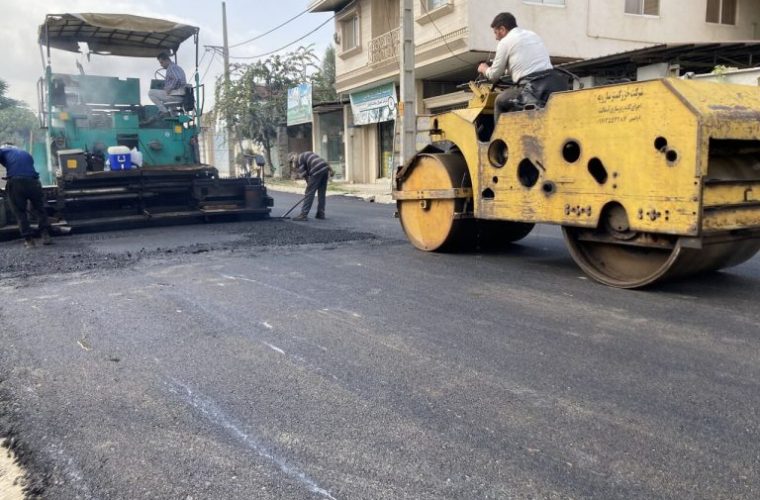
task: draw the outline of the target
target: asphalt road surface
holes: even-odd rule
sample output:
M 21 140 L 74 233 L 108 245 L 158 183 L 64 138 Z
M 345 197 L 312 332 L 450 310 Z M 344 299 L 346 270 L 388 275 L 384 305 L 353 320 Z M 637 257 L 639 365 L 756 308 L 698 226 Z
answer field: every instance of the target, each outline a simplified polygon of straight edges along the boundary
M 0 435 L 12 438 L 36 494 L 49 499 L 280 499 L 760 498 L 760 257 L 729 270 L 642 291 L 613 290 L 586 279 L 570 259 L 557 228 L 542 225 L 518 245 L 497 253 L 454 255 L 421 253 L 406 242 L 390 206 L 331 196 L 326 221 L 295 222 L 284 220 L 214 224 L 58 237 L 54 246 L 25 251 L 18 241 L 0 243 Z M 274 215 L 281 214 L 299 198 L 276 192 Z

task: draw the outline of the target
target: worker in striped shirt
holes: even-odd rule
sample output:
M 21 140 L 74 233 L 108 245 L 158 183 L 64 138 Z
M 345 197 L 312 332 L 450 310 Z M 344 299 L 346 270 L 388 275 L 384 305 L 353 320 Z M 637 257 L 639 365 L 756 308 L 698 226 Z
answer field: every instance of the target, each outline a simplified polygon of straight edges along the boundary
M 164 89 L 150 89 L 148 94 L 151 101 L 158 107 L 161 117 L 167 117 L 172 115 L 166 105 L 168 103 L 178 103 L 182 102 L 186 89 L 187 82 L 184 70 L 178 65 L 172 61 L 168 53 L 162 52 L 157 57 L 159 63 L 165 71 Z
M 290 153 L 289 156 L 291 167 L 296 173 L 297 177 L 307 181 L 306 191 L 304 197 L 301 213 L 292 219 L 296 221 L 306 221 L 316 193 L 318 195 L 317 211 L 315 217 L 318 219 L 325 219 L 326 190 L 329 176 L 330 177 L 334 174 L 333 169 L 329 166 L 325 160 L 313 152 L 308 151 L 301 153 Z

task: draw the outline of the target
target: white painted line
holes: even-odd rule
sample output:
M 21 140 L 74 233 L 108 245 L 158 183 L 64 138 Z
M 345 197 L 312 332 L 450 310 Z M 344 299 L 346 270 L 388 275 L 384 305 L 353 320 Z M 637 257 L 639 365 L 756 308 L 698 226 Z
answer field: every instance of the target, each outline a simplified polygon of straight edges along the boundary
M 265 345 L 271 349 L 281 354 L 285 355 L 285 351 L 273 345 L 266 342 L 261 342 Z
M 288 463 L 287 459 L 275 455 L 264 446 L 256 441 L 255 437 L 243 431 L 224 414 L 213 401 L 194 393 L 187 385 L 172 379 L 172 383 L 177 387 L 184 390 L 186 402 L 197 410 L 212 423 L 226 430 L 259 456 L 272 462 L 284 473 L 302 484 L 312 492 L 330 500 L 337 500 L 326 490 L 318 486 L 317 483 L 296 467 Z

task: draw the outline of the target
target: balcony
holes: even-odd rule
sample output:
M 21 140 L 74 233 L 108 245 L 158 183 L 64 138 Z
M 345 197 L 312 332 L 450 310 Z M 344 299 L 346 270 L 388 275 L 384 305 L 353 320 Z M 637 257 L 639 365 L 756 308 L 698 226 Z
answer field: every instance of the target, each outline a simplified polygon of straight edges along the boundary
M 374 65 L 379 64 L 393 60 L 398 60 L 399 54 L 400 32 L 400 27 L 370 40 L 368 48 L 368 57 L 370 65 Z
M 341 10 L 350 3 L 350 0 L 311 0 L 307 8 L 309 12 L 315 13 L 316 12 L 337 12 Z

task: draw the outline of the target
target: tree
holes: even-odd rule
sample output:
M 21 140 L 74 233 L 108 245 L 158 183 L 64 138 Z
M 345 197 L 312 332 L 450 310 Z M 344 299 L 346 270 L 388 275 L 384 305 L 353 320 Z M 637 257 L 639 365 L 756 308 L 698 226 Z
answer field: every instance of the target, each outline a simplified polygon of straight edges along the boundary
M 11 107 L 0 110 L 0 143 L 5 142 L 11 142 L 19 146 L 24 145 L 30 146 L 29 141 L 31 132 L 40 128 L 40 125 L 34 113 L 26 107 L 18 106 L 16 107 Z
M 10 98 L 5 95 L 8 87 L 5 81 L 0 80 L 0 143 L 5 142 L 11 142 L 18 145 L 28 144 L 31 132 L 39 128 L 39 124 L 35 115 L 21 102 Z
M 6 96 L 5 94 L 8 89 L 8 85 L 4 80 L 0 80 L 0 110 L 9 108 L 21 105 L 19 102 Z
M 318 69 L 316 57 L 312 45 L 305 47 L 301 47 L 284 55 L 275 55 L 257 63 L 231 66 L 231 82 L 227 91 L 221 79 L 216 83 L 216 113 L 220 116 L 230 116 L 233 121 L 233 126 L 241 138 L 253 140 L 264 148 L 268 164 L 272 166 L 272 149 L 276 141 L 278 128 L 287 122 L 287 92 L 289 88 L 310 80 L 310 74 Z
M 314 85 L 313 89 L 315 102 L 328 102 L 337 100 L 337 94 L 335 88 L 336 77 L 335 56 L 335 49 L 333 45 L 329 45 L 326 49 L 319 72 L 314 77 L 313 81 Z

